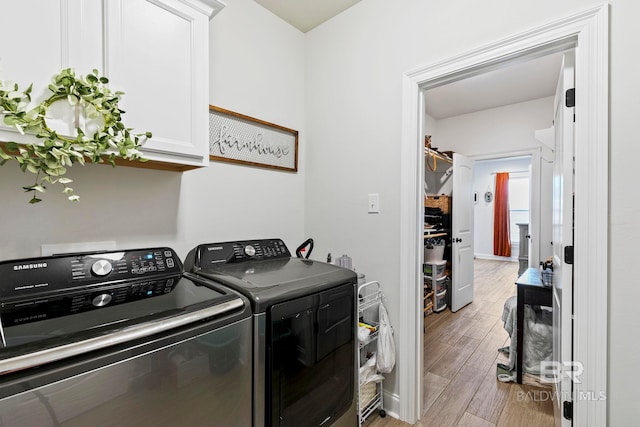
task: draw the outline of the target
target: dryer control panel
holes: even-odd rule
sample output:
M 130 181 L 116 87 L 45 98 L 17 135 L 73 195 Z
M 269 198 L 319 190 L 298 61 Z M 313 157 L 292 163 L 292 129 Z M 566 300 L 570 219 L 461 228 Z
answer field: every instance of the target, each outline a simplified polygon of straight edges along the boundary
M 269 259 L 284 258 L 290 258 L 291 254 L 285 244 L 281 239 L 263 239 L 261 240 L 252 240 L 205 244 L 201 245 L 196 248 L 196 265 L 201 268 L 206 268 L 217 265 Z

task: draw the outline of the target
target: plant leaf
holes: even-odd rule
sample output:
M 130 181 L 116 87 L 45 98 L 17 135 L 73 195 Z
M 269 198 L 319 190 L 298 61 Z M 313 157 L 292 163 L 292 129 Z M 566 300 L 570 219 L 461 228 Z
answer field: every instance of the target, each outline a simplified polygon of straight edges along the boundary
M 0 150 L 0 166 L 10 160 L 16 160 L 21 171 L 39 175 L 34 186 L 24 187 L 26 191 L 37 193 L 46 191 L 43 183 L 62 184 L 64 194 L 70 194 L 69 200 L 78 200 L 78 196 L 73 195 L 73 189 L 66 186 L 73 181 L 63 177 L 67 171 L 65 167 L 70 167 L 76 162 L 84 165 L 87 159 L 101 163 L 107 161 L 114 166 L 116 157 L 145 160 L 139 150 L 146 140 L 152 136 L 151 132 L 136 133 L 121 122 L 124 111 L 117 106 L 124 92 L 120 91 L 111 91 L 106 85 L 109 81 L 107 77 L 100 75 L 97 69 L 83 76 L 77 76 L 72 68 L 64 68 L 54 77 L 48 88 L 52 95 L 30 109 L 32 85 L 23 91 L 13 82 L 0 82 L 0 111 L 4 122 L 22 134 L 27 134 L 41 142 L 37 144 L 18 144 L 14 142 L 7 142 Z M 84 118 L 92 123 L 91 128 L 79 128 L 75 137 L 60 135 L 46 126 L 46 116 L 48 108 L 57 100 L 65 100 L 71 105 L 83 109 Z M 29 203 L 36 203 L 42 201 L 34 196 Z

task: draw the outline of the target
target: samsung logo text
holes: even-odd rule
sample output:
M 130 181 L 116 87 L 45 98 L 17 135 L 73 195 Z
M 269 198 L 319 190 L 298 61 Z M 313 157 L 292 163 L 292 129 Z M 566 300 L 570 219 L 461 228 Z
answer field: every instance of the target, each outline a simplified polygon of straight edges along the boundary
M 48 263 L 44 262 L 42 263 L 24 264 L 14 265 L 13 268 L 14 271 L 29 270 L 34 269 L 47 268 L 47 264 Z

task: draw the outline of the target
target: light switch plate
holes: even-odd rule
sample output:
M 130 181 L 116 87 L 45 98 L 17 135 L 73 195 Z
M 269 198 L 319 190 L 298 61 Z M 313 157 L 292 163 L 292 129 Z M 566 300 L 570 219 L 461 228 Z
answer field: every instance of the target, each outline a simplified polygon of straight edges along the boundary
M 379 195 L 378 193 L 368 194 L 368 213 L 379 213 L 380 211 L 380 204 Z

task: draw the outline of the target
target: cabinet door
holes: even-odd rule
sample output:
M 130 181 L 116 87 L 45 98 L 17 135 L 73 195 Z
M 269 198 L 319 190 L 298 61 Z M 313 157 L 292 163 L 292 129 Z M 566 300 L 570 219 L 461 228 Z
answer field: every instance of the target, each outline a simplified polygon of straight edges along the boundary
M 109 78 L 112 89 L 126 92 L 119 106 L 127 113 L 123 117 L 124 123 L 136 132 L 152 132 L 153 136 L 143 148 L 144 156 L 150 159 L 200 166 L 208 163 L 208 16 L 179 0 L 110 0 L 105 3 L 105 73 Z
M 61 69 L 71 67 L 76 68 L 78 72 L 85 73 L 93 68 L 101 68 L 101 10 L 100 3 L 93 0 L 23 0 L 4 3 L 0 15 L 0 28 L 2 28 L 3 40 L 0 44 L 0 80 L 17 83 L 22 91 L 33 83 L 32 105 L 38 104 L 51 95 L 48 86 L 53 76 L 59 73 Z M 32 135 L 22 135 L 13 128 L 6 126 L 0 119 L 0 140 L 33 143 L 35 139 Z
M 34 101 L 39 102 L 49 96 L 46 90 L 51 77 L 57 73 L 63 64 L 61 32 L 63 27 L 61 21 L 63 1 L 24 0 L 16 2 L 7 2 L 3 4 L 0 16 L 0 26 L 4 37 L 0 45 L 0 80 L 18 83 L 21 89 L 25 89 L 29 84 L 34 83 L 34 90 L 33 95 Z M 40 13 L 32 13 L 36 9 Z

